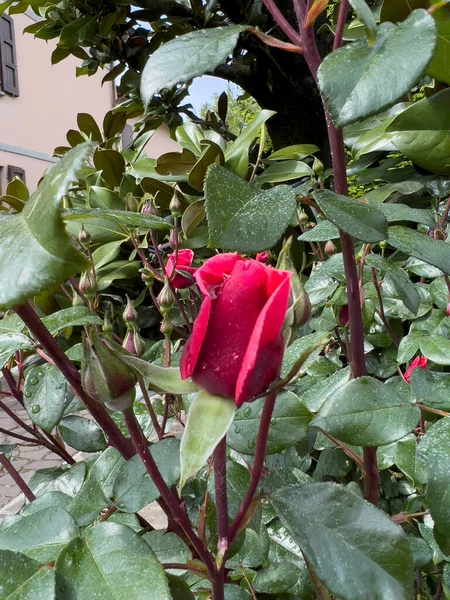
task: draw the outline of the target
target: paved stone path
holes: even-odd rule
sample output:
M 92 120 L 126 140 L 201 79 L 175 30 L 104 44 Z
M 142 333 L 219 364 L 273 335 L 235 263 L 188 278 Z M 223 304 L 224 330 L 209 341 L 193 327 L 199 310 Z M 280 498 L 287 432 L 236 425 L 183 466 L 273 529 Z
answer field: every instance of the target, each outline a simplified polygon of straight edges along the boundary
M 44 447 L 32 445 L 25 442 L 4 434 L 0 432 L 0 444 L 17 444 L 12 454 L 11 462 L 25 481 L 29 481 L 34 472 L 40 469 L 56 467 L 62 465 L 64 461 L 56 454 Z M 0 521 L 5 517 L 17 512 L 23 504 L 24 498 L 11 476 L 0 466 Z M 166 528 L 167 522 L 166 517 L 157 503 L 152 503 L 139 512 L 145 518 L 157 529 Z M 0 428 L 30 437 L 18 424 L 0 409 Z M 32 425 L 25 410 L 15 399 L 2 397 L 2 401 L 21 419 L 30 425 Z M 76 460 L 82 460 L 85 456 L 80 452 L 67 448 Z

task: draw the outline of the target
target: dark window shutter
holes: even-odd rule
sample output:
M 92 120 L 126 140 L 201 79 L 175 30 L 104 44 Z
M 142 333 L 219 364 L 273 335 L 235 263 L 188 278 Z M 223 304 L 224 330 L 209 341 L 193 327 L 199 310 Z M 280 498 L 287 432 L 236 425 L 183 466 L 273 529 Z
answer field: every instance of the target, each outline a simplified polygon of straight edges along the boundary
M 22 168 L 9 165 L 8 164 L 7 173 L 7 183 L 11 182 L 14 178 L 14 177 L 18 177 L 24 182 L 22 183 L 26 183 L 25 172 Z
M 0 17 L 0 52 L 1 74 L 1 87 L 4 92 L 15 96 L 19 95 L 17 64 L 14 31 L 14 24 L 12 19 L 8 16 L 4 14 Z

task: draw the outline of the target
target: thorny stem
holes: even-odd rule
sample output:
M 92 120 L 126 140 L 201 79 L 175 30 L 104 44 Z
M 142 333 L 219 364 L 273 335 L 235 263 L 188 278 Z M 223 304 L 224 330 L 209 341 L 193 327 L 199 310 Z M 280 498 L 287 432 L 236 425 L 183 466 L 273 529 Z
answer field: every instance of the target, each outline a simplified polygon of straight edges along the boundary
M 215 566 L 209 553 L 195 533 L 187 516 L 181 507 L 178 501 L 165 482 L 149 450 L 147 441 L 138 423 L 131 407 L 124 411 L 124 415 L 125 423 L 136 450 L 141 458 L 147 471 L 160 494 L 169 512 L 168 517 L 173 520 L 181 527 L 200 558 L 204 563 L 210 575 L 214 577 L 216 574 Z
M 447 220 L 450 210 L 450 195 L 449 198 L 447 200 L 443 213 L 439 222 L 439 226 L 442 228 L 445 224 Z
M 29 502 L 35 501 L 36 497 L 19 473 L 7 458 L 4 453 L 0 453 L 0 463 L 5 469 L 12 478 Z
M 270 424 L 277 394 L 276 392 L 272 392 L 266 397 L 260 423 L 255 449 L 255 453 L 250 482 L 246 493 L 239 509 L 230 527 L 229 534 L 229 544 L 233 541 L 244 522 L 248 511 L 251 505 L 263 472 L 264 459 Z
M 355 378 L 366 375 L 366 369 L 364 349 L 364 326 L 363 322 L 353 239 L 346 233 L 340 230 L 340 237 L 347 288 L 351 337 L 349 349 L 350 350 L 352 375 Z M 322 98 L 327 128 L 334 175 L 334 189 L 337 194 L 348 195 L 348 189 L 346 171 L 346 163 L 342 130 L 336 129 L 333 124 L 325 102 Z M 311 5 L 311 0 L 293 0 L 303 46 L 304 56 L 313 77 L 317 82 L 317 72 L 321 62 L 321 58 L 318 51 L 313 27 L 303 28 L 304 19 Z M 376 504 L 378 496 L 378 473 L 376 463 L 376 448 L 365 447 L 363 451 L 365 472 L 364 485 L 364 494 L 366 499 Z M 345 0 L 341 0 L 340 15 L 342 24 L 348 8 Z M 334 51 L 340 46 L 342 39 L 336 38 L 334 46 Z
M 119 451 L 126 460 L 133 456 L 133 449 L 131 443 L 121 432 L 103 406 L 94 401 L 91 397 L 86 394 L 81 384 L 81 380 L 78 371 L 59 346 L 56 341 L 45 326 L 41 321 L 29 303 L 16 307 L 15 311 L 42 346 L 66 379 L 77 396 L 89 410 L 99 425 L 108 437 L 109 443 Z

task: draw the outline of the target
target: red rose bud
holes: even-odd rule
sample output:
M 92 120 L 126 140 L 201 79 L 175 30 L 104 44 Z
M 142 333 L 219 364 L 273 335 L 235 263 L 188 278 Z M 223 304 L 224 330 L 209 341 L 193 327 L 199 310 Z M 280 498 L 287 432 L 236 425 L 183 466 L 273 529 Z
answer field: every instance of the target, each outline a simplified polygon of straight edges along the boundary
M 266 390 L 270 383 L 279 375 L 284 349 L 282 330 L 289 299 L 291 273 L 277 270 L 251 259 L 245 259 L 237 254 L 226 253 L 213 256 L 193 275 L 204 298 L 199 314 L 193 325 L 193 331 L 183 350 L 180 364 L 181 376 L 184 380 L 189 377 L 211 394 L 233 399 L 238 407 Z
M 135 398 L 135 386 L 137 382 L 137 377 L 134 371 L 120 360 L 119 356 L 109 348 L 107 341 L 96 336 L 91 341 L 84 337 L 81 367 L 81 377 L 83 387 L 87 394 L 100 403 L 104 404 L 109 408 L 115 410 L 124 410 L 130 406 Z
M 427 358 L 423 356 L 420 356 L 415 358 L 405 373 L 404 372 L 403 378 L 405 382 L 409 384 L 412 371 L 413 371 L 418 368 L 426 369 L 427 367 Z
M 87 244 L 91 239 L 91 235 L 86 231 L 83 225 L 82 224 L 80 231 L 78 235 L 78 241 L 83 245 Z
M 270 252 L 268 251 L 263 251 L 265 252 L 257 253 L 255 258 L 256 260 L 257 261 L 263 263 L 268 263 L 270 259 Z
M 340 308 L 339 315 L 339 325 L 343 327 L 347 326 L 347 325 L 349 321 L 349 309 L 348 305 L 345 305 Z
M 173 249 L 179 247 L 180 243 L 180 238 L 177 231 L 174 229 L 172 229 L 168 242 L 169 246 Z
M 84 294 L 90 294 L 95 293 L 96 289 L 97 289 L 96 280 L 93 274 L 89 271 L 85 271 L 80 277 L 79 286 L 80 291 Z
M 450 316 L 450 303 L 447 304 L 446 312 L 446 316 Z
M 165 272 L 171 281 L 172 285 L 175 289 L 183 289 L 191 286 L 194 282 L 193 275 L 197 269 L 191 266 L 194 258 L 194 252 L 189 249 L 179 249 L 177 255 L 172 254 L 167 257 L 167 262 L 165 268 Z M 176 272 L 172 279 L 171 277 L 174 271 Z
M 325 245 L 324 250 L 326 254 L 330 256 L 334 254 L 336 251 L 336 247 L 332 240 L 328 240 Z
M 152 199 L 145 201 L 143 205 L 142 204 L 141 213 L 144 214 L 148 214 L 152 215 L 159 216 L 159 212 L 154 203 Z
M 123 320 L 128 323 L 128 321 L 132 323 L 136 321 L 137 317 L 137 313 L 129 297 L 127 295 L 127 303 L 124 311 L 122 315 Z
M 145 344 L 144 340 L 140 336 L 139 334 L 133 327 L 127 331 L 125 338 L 121 346 L 130 353 L 139 357 L 143 355 L 145 351 Z

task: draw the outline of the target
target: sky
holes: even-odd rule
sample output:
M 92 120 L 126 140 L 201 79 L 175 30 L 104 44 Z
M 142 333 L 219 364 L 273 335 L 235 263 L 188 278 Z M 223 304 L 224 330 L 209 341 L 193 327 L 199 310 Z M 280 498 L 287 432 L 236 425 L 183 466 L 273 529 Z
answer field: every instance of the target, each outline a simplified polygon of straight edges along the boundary
M 222 93 L 227 88 L 227 82 L 218 78 L 210 76 L 202 76 L 194 80 L 190 87 L 189 95 L 185 101 L 191 103 L 195 112 L 198 112 L 204 104 L 210 100 L 213 95 Z

